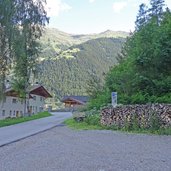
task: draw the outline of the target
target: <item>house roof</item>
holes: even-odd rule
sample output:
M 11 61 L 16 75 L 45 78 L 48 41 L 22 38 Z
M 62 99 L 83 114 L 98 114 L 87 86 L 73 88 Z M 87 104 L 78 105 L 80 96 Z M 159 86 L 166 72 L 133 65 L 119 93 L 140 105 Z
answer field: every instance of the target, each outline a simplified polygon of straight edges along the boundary
M 19 95 L 14 89 L 10 88 L 6 89 L 5 92 L 6 96 L 18 97 Z
M 33 85 L 29 90 L 29 98 L 33 98 L 32 97 L 30 94 L 38 95 L 46 98 L 52 97 L 46 89 L 41 85 Z M 5 94 L 8 96 L 18 97 L 20 95 L 12 88 L 8 88 L 7 90 L 6 88 Z
M 88 102 L 89 98 L 88 96 L 64 96 L 64 98 L 60 101 L 64 102 L 69 101 L 69 100 L 78 102 L 82 104 L 84 104 Z
M 52 97 L 46 89 L 41 85 L 34 85 L 30 88 L 30 92 L 28 93 L 32 94 L 42 96 L 46 98 L 48 98 Z

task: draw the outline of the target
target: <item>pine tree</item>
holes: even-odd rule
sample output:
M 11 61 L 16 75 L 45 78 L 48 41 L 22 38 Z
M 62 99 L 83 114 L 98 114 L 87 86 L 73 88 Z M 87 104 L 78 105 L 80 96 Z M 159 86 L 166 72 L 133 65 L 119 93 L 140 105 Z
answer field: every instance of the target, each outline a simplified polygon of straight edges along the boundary
M 162 19 L 163 14 L 164 10 L 163 8 L 167 5 L 165 5 L 165 0 L 150 0 L 151 9 L 150 7 L 149 11 L 150 15 L 152 18 L 156 18 L 156 24 L 159 25 Z
M 136 29 L 137 31 L 143 27 L 147 22 L 147 18 L 148 20 L 147 15 L 147 7 L 143 2 L 139 7 L 139 11 L 137 16 L 135 24 L 136 24 Z

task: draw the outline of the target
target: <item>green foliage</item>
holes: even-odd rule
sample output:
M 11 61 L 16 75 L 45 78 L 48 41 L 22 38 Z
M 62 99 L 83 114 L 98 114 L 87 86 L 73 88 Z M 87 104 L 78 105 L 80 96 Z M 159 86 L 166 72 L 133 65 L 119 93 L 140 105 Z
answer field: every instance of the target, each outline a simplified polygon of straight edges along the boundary
M 139 122 L 137 114 L 134 114 L 131 122 L 132 122 L 132 130 L 139 130 L 140 126 L 139 127 Z
M 116 56 L 120 51 L 125 39 L 121 38 L 115 39 L 117 38 L 97 38 L 99 39 L 94 39 L 78 45 L 75 45 L 66 50 L 64 50 L 59 53 L 55 53 L 51 55 L 42 61 L 39 66 L 40 70 L 38 78 L 39 78 L 41 82 L 46 84 L 46 87 L 49 87 L 49 90 L 58 96 L 58 98 L 67 95 L 87 95 L 87 88 L 92 95 L 97 93 L 92 93 L 93 89 L 100 91 L 104 81 L 104 76 L 112 65 L 117 63 Z
M 97 96 L 98 92 L 102 90 L 103 89 L 103 85 L 102 81 L 104 81 L 102 79 L 98 78 L 96 74 L 92 74 L 91 77 L 87 82 L 86 92 L 89 97 L 94 98 Z
M 125 118 L 124 124 L 125 123 L 123 128 L 121 128 L 125 131 L 131 131 L 132 129 L 132 124 L 130 120 L 127 119 L 129 118 Z
M 132 95 L 131 98 L 131 102 L 129 103 L 134 104 L 138 104 L 136 103 L 141 104 L 146 104 L 148 100 L 147 101 L 148 97 L 147 99 L 146 95 L 144 95 L 140 92 L 136 92 L 138 93 Z
M 25 80 L 21 79 L 17 79 L 19 80 L 14 80 L 14 82 L 12 82 L 12 86 L 14 90 L 18 93 L 20 98 L 25 99 L 26 98 L 25 85 Z
M 82 130 L 99 130 L 103 129 L 103 127 L 98 125 L 89 125 L 88 123 L 84 122 L 77 122 L 73 119 L 68 119 L 64 121 L 64 125 L 65 124 L 69 127 L 73 129 Z
M 15 118 L 9 118 L 4 120 L 0 120 L 0 127 L 2 127 L 16 124 L 29 121 L 42 118 L 51 116 L 51 114 L 47 112 L 43 112 L 36 114 L 29 117 L 25 117 Z
M 149 134 L 166 135 L 171 135 L 171 127 L 164 128 L 160 128 L 156 130 L 157 129 L 150 129 L 138 128 L 137 125 L 137 121 L 135 122 L 135 126 L 133 130 L 133 128 L 129 122 L 128 121 L 128 125 L 123 128 L 122 129 L 115 125 L 108 126 L 104 126 L 97 124 L 93 124 L 95 123 L 91 124 L 90 122 L 90 124 L 84 121 L 82 122 L 77 122 L 73 119 L 68 119 L 63 122 L 69 127 L 73 129 L 80 130 L 108 130 L 121 131 L 133 133 L 138 133 Z
M 105 91 L 98 92 L 96 95 L 96 98 L 91 98 L 89 103 L 88 104 L 87 108 L 90 110 L 94 108 L 99 109 L 104 106 L 106 106 L 109 102 L 110 104 L 111 99 L 110 95 L 112 94 L 107 90 L 103 90 Z
M 160 119 L 158 115 L 156 114 L 158 113 L 153 112 L 155 113 L 151 113 L 149 122 L 150 126 L 150 130 L 155 131 L 155 130 L 159 130 L 161 126 Z
M 160 1 L 151 1 L 151 7 L 149 8 L 144 5 L 141 5 L 136 24 L 136 31 L 128 38 L 121 55 L 120 56 L 120 61 L 119 65 L 113 67 L 109 72 L 106 77 L 105 86 L 100 95 L 93 99 L 90 103 L 91 108 L 96 107 L 103 106 L 104 102 L 103 99 L 110 99 L 111 94 L 110 93 L 114 91 L 118 92 L 118 103 L 125 104 L 133 104 L 158 103 L 170 103 L 171 99 L 170 93 L 171 91 L 171 72 L 170 68 L 171 64 L 171 36 L 170 32 L 171 28 L 171 13 L 169 9 L 164 11 L 163 7 L 164 1 L 162 0 Z M 110 101 L 106 100 L 106 104 Z M 100 103 L 93 103 L 97 101 Z M 108 93 L 104 93 L 107 91 Z
M 138 131 L 140 128 L 138 119 L 137 114 L 133 114 L 133 116 L 132 116 L 128 119 L 129 118 L 125 118 L 124 125 L 121 129 L 120 127 L 121 130 L 128 131 L 136 131 L 134 130 Z
M 4 86 L 7 75 L 8 79 L 15 78 L 13 81 L 17 81 L 16 85 L 20 83 L 20 87 L 26 94 L 26 89 L 28 88 L 30 76 L 35 68 L 36 58 L 37 53 L 38 55 L 38 50 L 37 41 L 41 36 L 43 28 L 49 20 L 47 17 L 46 12 L 44 8 L 46 4 L 45 0 L 29 0 L 25 1 L 21 0 L 1 0 L 0 3 L 0 48 L 0 90 L 0 95 L 4 93 L 5 86 Z M 23 85 L 24 82 L 24 87 Z
M 84 122 L 85 122 L 90 125 L 100 125 L 100 117 L 98 113 L 94 114 L 86 114 L 86 116 L 84 120 Z

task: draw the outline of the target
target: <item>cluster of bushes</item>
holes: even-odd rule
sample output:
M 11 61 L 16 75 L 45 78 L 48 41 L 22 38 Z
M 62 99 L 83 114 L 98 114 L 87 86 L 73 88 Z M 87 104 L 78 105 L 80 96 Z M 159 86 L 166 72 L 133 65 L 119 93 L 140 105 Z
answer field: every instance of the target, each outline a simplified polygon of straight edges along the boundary
M 149 125 L 148 128 L 144 122 L 144 125 L 140 123 L 136 114 L 134 114 L 132 118 L 129 120 L 125 120 L 124 124 L 122 125 L 123 126 L 114 124 L 110 125 L 102 125 L 100 121 L 101 119 L 100 114 L 99 116 L 99 111 L 95 110 L 91 110 L 90 112 L 86 112 L 82 120 L 78 119 L 79 117 L 78 115 L 76 120 L 75 118 L 75 121 L 77 122 L 72 122 L 72 126 L 69 122 L 67 124 L 72 127 L 79 129 L 100 129 L 113 130 L 140 133 L 149 133 L 163 135 L 171 135 L 171 127 L 163 127 L 159 118 L 157 114 L 156 116 L 156 113 L 152 113 L 149 118 L 148 125 Z M 82 119 L 82 114 L 81 117 Z
M 150 2 L 151 6 L 147 7 L 145 4 L 141 4 L 139 12 L 137 18 L 135 31 L 128 38 L 123 48 L 122 53 L 118 56 L 119 64 L 113 67 L 106 76 L 104 88 L 98 92 L 96 92 L 96 96 L 92 97 L 92 98 L 89 104 L 89 110 L 95 107 L 99 109 L 103 106 L 111 102 L 111 92 L 118 91 L 118 103 L 123 104 L 145 104 L 150 102 L 153 103 L 171 103 L 171 72 L 170 68 L 171 64 L 171 36 L 170 32 L 171 28 L 171 14 L 170 9 L 163 9 L 164 4 L 163 0 L 159 1 L 151 0 Z
M 136 22 L 136 27 L 134 33 L 131 33 L 126 42 L 123 48 L 121 53 L 118 57 L 119 64 L 113 67 L 106 76 L 105 81 L 103 88 L 96 86 L 95 94 L 91 92 L 92 96 L 88 106 L 88 111 L 95 108 L 99 111 L 101 107 L 108 105 L 111 101 L 111 92 L 118 92 L 118 104 L 136 104 L 159 103 L 171 103 L 171 72 L 170 68 L 171 64 L 171 36 L 170 32 L 171 28 L 171 14 L 170 9 L 166 8 L 167 9 L 162 8 L 165 6 L 163 0 L 150 0 L 150 7 L 148 7 L 144 4 L 141 4 L 140 7 Z M 155 114 L 150 116 L 149 123 L 150 121 L 149 127 L 144 127 L 140 125 L 135 114 L 130 121 L 125 122 L 123 127 L 116 125 L 108 126 L 104 128 L 109 129 L 131 131 L 144 131 L 157 132 L 163 134 L 171 134 L 171 128 L 162 128 L 158 117 Z M 100 125 L 100 119 L 99 112 L 95 111 L 85 115 L 84 122 L 90 125 Z

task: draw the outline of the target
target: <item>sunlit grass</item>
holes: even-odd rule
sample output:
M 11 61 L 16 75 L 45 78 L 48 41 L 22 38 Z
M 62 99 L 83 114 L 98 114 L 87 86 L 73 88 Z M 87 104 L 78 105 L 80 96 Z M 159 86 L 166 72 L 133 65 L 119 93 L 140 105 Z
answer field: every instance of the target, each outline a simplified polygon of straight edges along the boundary
M 143 134 L 147 134 L 164 135 L 171 135 L 171 127 L 165 128 L 161 128 L 157 130 L 145 129 L 129 130 L 122 128 L 123 129 L 119 128 L 118 128 L 115 126 L 101 126 L 100 124 L 96 125 L 89 124 L 86 122 L 85 121 L 79 122 L 75 121 L 72 117 L 72 119 L 68 119 L 64 121 L 64 125 L 65 123 L 69 128 L 77 130 L 110 130 L 123 132 L 130 133 Z
M 10 118 L 2 120 L 0 120 L 0 127 L 3 127 L 12 125 L 20 123 L 29 121 L 38 119 L 51 116 L 51 114 L 47 112 L 41 112 L 39 113 L 31 116 L 16 118 Z

